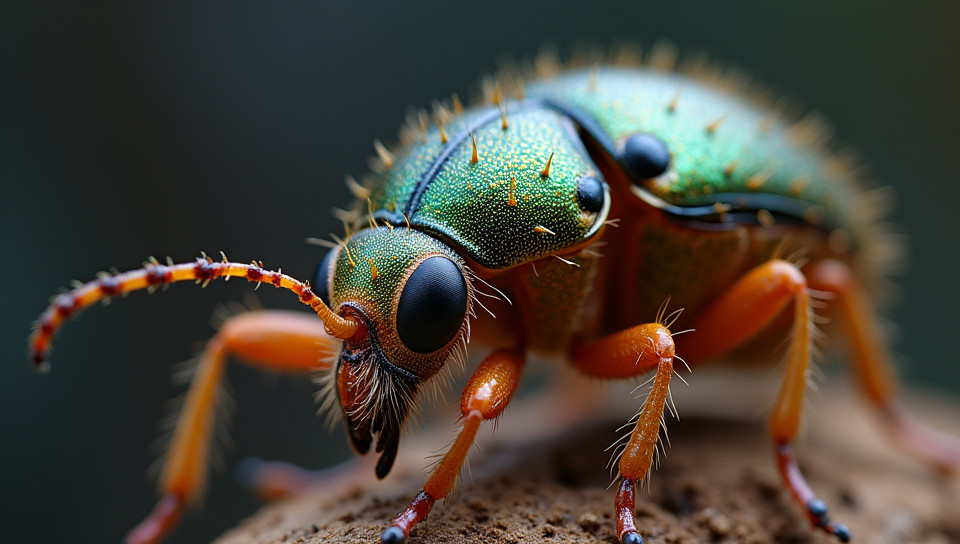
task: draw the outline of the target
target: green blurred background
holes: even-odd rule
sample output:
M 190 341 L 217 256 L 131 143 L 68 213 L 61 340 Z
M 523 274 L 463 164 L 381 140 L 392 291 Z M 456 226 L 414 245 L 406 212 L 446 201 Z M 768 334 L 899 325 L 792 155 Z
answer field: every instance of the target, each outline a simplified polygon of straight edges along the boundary
M 890 315 L 899 326 L 897 345 L 909 383 L 957 395 L 960 388 L 960 362 L 951 342 L 957 332 L 960 180 L 955 166 L 960 146 L 960 3 L 884 1 L 878 2 L 551 2 L 541 5 L 487 1 L 413 5 L 409 3 L 219 3 L 154 5 L 4 2 L 2 8 L 0 233 L 6 268 L 0 350 L 0 541 L 115 542 L 153 506 L 153 491 L 144 476 L 166 400 L 180 391 L 170 383 L 171 364 L 187 359 L 210 334 L 209 318 L 217 304 L 242 299 L 248 288 L 240 281 L 201 290 L 179 285 L 158 296 L 135 295 L 84 315 L 59 337 L 51 376 L 34 376 L 24 356 L 28 329 L 51 295 L 73 278 L 88 279 L 100 269 L 137 267 L 148 254 L 188 260 L 204 250 L 242 260 L 256 258 L 300 277 L 310 275 L 323 250 L 305 245 L 303 238 L 339 230 L 328 209 L 349 202 L 342 175 L 364 173 L 373 138 L 391 140 L 407 109 L 456 90 L 463 96 L 502 58 L 529 57 L 548 41 L 566 50 L 575 43 L 670 40 L 684 49 L 695 47 L 734 63 L 833 119 L 842 141 L 857 145 L 879 180 L 896 188 L 899 204 L 892 217 L 911 241 L 908 271 L 898 279 L 903 296 Z M 248 368 L 232 367 L 229 372 L 238 403 L 233 433 L 236 447 L 226 470 L 215 473 L 204 514 L 186 517 L 173 542 L 206 542 L 254 510 L 257 502 L 234 482 L 233 467 L 245 455 L 284 459 L 320 467 L 349 455 L 343 433 L 329 434 L 314 414 L 311 384 L 288 378 L 266 379 Z M 297 308 L 289 294 L 260 289 L 257 297 L 268 307 Z

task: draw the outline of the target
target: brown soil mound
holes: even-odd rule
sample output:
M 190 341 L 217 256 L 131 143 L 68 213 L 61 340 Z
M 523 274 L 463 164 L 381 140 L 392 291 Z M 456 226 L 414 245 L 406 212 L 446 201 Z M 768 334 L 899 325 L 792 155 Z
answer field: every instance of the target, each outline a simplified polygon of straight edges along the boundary
M 549 437 L 551 424 L 564 415 L 556 409 L 517 406 L 507 416 L 519 416 L 522 421 L 499 430 L 480 451 L 471 453 L 472 477 L 468 472 L 453 500 L 438 503 L 426 521 L 413 530 L 409 543 L 615 543 L 612 490 L 604 450 L 613 440 L 616 423 L 595 423 Z M 773 450 L 760 422 L 683 415 L 683 421 L 668 423 L 671 443 L 647 490 L 638 495 L 637 523 L 647 544 L 710 542 L 735 543 L 834 543 L 835 539 L 811 530 L 801 512 L 784 489 L 775 468 Z M 801 465 L 815 491 L 830 505 L 832 518 L 849 526 L 856 543 L 960 543 L 960 485 L 957 478 L 945 478 L 898 451 L 882 434 L 866 408 L 848 390 L 815 398 L 816 413 L 797 449 Z M 268 507 L 219 539 L 217 544 L 342 542 L 347 543 L 379 543 L 379 534 L 422 485 L 423 456 L 451 438 L 447 432 L 438 440 L 407 440 L 394 474 L 385 482 L 374 482 L 369 462 L 355 463 L 317 489 Z M 960 434 L 960 406 L 949 401 L 914 398 L 906 404 L 918 415 L 941 428 Z

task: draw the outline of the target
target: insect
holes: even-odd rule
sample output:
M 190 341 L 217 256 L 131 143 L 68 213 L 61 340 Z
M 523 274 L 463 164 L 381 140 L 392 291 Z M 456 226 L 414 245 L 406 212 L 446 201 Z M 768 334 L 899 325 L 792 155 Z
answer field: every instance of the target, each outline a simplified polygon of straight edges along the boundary
M 176 429 L 160 482 L 162 497 L 154 510 L 127 538 L 134 543 L 155 543 L 172 529 L 186 504 L 198 500 L 205 476 L 214 407 L 228 354 L 269 371 L 326 372 L 326 399 L 342 413 L 349 440 L 359 455 L 376 450 L 376 474 L 383 478 L 394 464 L 404 427 L 423 392 L 451 367 L 465 362 L 467 346 L 475 341 L 492 347 L 472 373 L 461 395 L 462 428 L 420 491 L 382 533 L 382 543 L 402 543 L 451 490 L 481 425 L 500 416 L 516 391 L 529 352 L 552 353 L 587 376 L 629 380 L 653 372 L 651 393 L 639 408 L 630 436 L 617 448 L 616 533 L 623 544 L 643 542 L 634 517 L 635 491 L 650 471 L 677 364 L 702 365 L 719 359 L 771 353 L 771 341 L 788 338 L 784 376 L 768 425 L 782 479 L 813 527 L 848 542 L 849 529 L 832 520 L 797 466 L 793 450 L 817 334 L 815 307 L 845 323 L 850 356 L 865 395 L 904 444 L 935 467 L 954 472 L 960 465 L 960 443 L 908 417 L 898 405 L 887 350 L 875 324 L 874 301 L 897 249 L 884 227 L 882 193 L 863 189 L 847 158 L 828 150 L 818 117 L 788 121 L 734 76 L 701 62 L 677 70 L 673 49 L 657 46 L 641 63 L 628 49 L 584 69 L 564 67 L 552 56 L 541 56 L 530 70 L 508 70 L 484 84 L 484 102 L 466 109 L 456 96 L 414 117 L 401 134 L 402 148 L 393 152 L 377 141 L 374 171 L 364 183 L 347 180 L 358 200 L 351 210 L 338 212 L 345 226 L 309 283 L 262 266 L 202 257 L 191 263 L 148 261 L 141 269 L 100 277 L 52 300 L 29 340 L 32 362 L 45 370 L 53 336 L 66 320 L 94 303 L 118 295 L 186 280 L 203 283 L 235 277 L 290 290 L 316 314 L 275 311 L 243 313 L 228 320 L 206 346 Z M 664 300 L 684 310 L 665 315 Z

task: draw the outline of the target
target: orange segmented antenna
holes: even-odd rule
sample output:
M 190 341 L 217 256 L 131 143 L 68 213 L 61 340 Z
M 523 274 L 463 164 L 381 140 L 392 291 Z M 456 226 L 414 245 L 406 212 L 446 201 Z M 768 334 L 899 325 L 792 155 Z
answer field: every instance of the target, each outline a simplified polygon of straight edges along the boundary
M 57 296 L 41 315 L 29 341 L 30 358 L 36 369 L 42 372 L 49 370 L 48 357 L 54 335 L 69 318 L 97 302 L 135 291 L 154 288 L 175 282 L 192 280 L 205 286 L 212 280 L 219 278 L 241 277 L 258 284 L 267 283 L 296 293 L 302 303 L 311 307 L 322 320 L 328 333 L 340 339 L 348 339 L 354 336 L 360 327 L 354 319 L 338 316 L 313 292 L 308 283 L 302 282 L 280 272 L 263 269 L 261 261 L 244 264 L 224 260 L 217 262 L 204 255 L 192 263 L 172 264 L 161 264 L 153 260 L 141 268 L 113 275 L 105 274 L 66 293 Z

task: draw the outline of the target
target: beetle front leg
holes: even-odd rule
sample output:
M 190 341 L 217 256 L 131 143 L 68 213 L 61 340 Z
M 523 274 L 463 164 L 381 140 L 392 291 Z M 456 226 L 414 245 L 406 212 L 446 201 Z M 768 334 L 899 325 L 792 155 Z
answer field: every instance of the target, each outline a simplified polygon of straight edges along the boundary
M 276 372 L 308 373 L 322 368 L 325 363 L 324 352 L 332 353 L 340 341 L 325 332 L 323 323 L 313 315 L 298 312 L 265 310 L 240 314 L 226 321 L 215 336 L 207 343 L 178 420 L 164 464 L 160 480 L 161 498 L 152 512 L 126 536 L 128 544 L 156 544 L 176 525 L 186 504 L 200 499 L 206 479 L 207 466 L 215 416 L 227 355 L 233 355 L 252 365 Z
M 404 542 L 414 526 L 427 517 L 435 502 L 446 497 L 454 485 L 482 421 L 497 418 L 507 406 L 519 382 L 524 362 L 523 352 L 518 349 L 501 349 L 489 354 L 469 379 L 461 398 L 463 425 L 455 441 L 434 470 L 422 489 L 404 511 L 399 514 L 381 536 L 383 544 L 396 544 Z
M 845 264 L 835 260 L 824 260 L 811 265 L 808 276 L 813 287 L 833 294 L 837 297 L 830 305 L 835 307 L 848 332 L 853 366 L 862 390 L 868 401 L 876 407 L 887 429 L 900 444 L 913 454 L 939 470 L 948 473 L 960 473 L 960 439 L 932 428 L 908 415 L 897 402 L 897 380 L 889 357 L 889 353 L 877 330 L 870 306 L 854 274 Z
M 675 347 L 671 333 L 665 325 L 655 323 L 638 326 L 616 333 L 593 343 L 575 348 L 571 354 L 571 361 L 574 366 L 591 375 L 612 378 L 635 376 L 656 368 L 652 388 L 639 413 L 633 430 L 618 463 L 620 478 L 615 504 L 618 537 L 623 544 L 642 544 L 643 540 L 636 528 L 634 514 L 634 498 L 636 485 L 647 477 L 652 465 L 664 411 L 669 395 L 669 387 L 673 371 Z
M 832 523 L 828 517 L 826 504 L 815 496 L 798 468 L 790 444 L 798 433 L 802 416 L 803 402 L 812 354 L 813 313 L 810 307 L 810 296 L 806 277 L 796 266 L 784 260 L 771 260 L 749 271 L 707 308 L 693 324 L 697 332 L 679 341 L 684 354 L 694 361 L 706 361 L 721 356 L 742 345 L 765 329 L 792 303 L 794 308 L 793 328 L 790 339 L 786 371 L 770 418 L 768 430 L 775 442 L 775 452 L 782 478 L 797 501 L 804 506 L 808 518 L 812 525 L 834 535 L 842 542 L 849 542 L 850 532 L 844 525 Z

